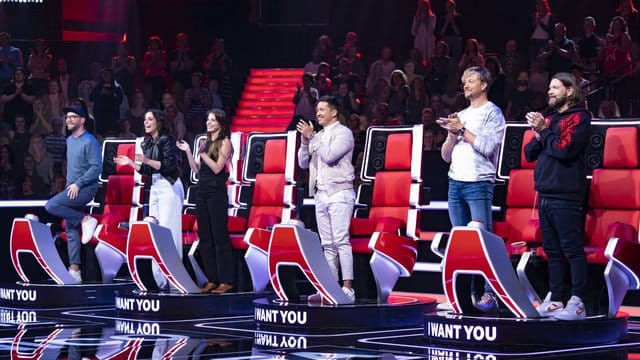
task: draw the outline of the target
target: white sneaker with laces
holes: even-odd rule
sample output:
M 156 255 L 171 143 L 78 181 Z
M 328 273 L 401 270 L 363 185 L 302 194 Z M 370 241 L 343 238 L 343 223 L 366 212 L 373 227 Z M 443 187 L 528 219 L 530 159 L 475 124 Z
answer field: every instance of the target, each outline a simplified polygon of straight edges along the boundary
M 96 229 L 97 225 L 97 219 L 89 215 L 85 215 L 81 222 L 81 240 L 82 244 L 88 244 L 92 238 Z
M 586 319 L 586 313 L 583 301 L 577 296 L 572 296 L 563 310 L 555 313 L 553 315 L 556 319 L 565 320 L 582 320 Z
M 355 291 L 351 288 L 342 287 L 342 289 L 345 294 L 348 298 L 349 301 L 348 304 L 352 304 L 355 303 Z
M 68 269 L 68 273 L 72 276 L 75 281 L 76 284 L 81 284 L 82 282 L 81 271 L 79 270 Z
M 546 317 L 553 316 L 564 309 L 563 303 L 558 301 L 551 301 L 551 292 L 548 292 L 546 296 L 543 301 L 536 309 L 538 313 L 541 317 Z

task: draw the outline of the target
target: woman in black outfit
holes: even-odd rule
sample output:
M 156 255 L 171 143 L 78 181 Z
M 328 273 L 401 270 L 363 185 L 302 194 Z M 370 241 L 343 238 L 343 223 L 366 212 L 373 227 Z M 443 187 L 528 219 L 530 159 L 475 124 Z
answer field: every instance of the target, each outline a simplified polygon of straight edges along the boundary
M 194 160 L 188 143 L 182 140 L 177 142 L 178 148 L 186 152 L 191 169 L 199 174 L 199 178 L 196 205 L 196 215 L 198 224 L 199 248 L 201 257 L 208 280 L 207 284 L 201 289 L 203 293 L 224 293 L 229 291 L 233 288 L 234 280 L 231 243 L 227 229 L 228 216 L 227 211 L 228 198 L 226 184 L 229 175 L 226 165 L 232 154 L 233 150 L 229 137 L 230 128 L 224 111 L 218 109 L 208 110 L 206 124 L 207 138 L 206 142 L 199 146 L 198 153 Z

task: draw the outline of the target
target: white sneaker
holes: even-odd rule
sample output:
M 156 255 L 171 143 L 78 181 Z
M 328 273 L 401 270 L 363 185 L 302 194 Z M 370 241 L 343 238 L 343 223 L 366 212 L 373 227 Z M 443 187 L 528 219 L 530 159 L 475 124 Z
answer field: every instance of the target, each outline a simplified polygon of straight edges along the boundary
M 536 309 L 538 313 L 541 317 L 548 317 L 563 311 L 564 307 L 563 303 L 558 301 L 551 301 L 551 292 L 548 292 L 547 295 L 543 301 Z
M 454 309 L 449 301 L 444 301 L 446 302 L 438 303 L 436 307 L 437 310 L 446 311 L 451 311 Z
M 92 238 L 96 229 L 97 225 L 97 219 L 89 215 L 85 215 L 81 222 L 81 240 L 82 244 L 88 244 Z
M 310 295 L 307 297 L 307 301 L 310 302 L 314 303 L 318 303 L 322 302 L 322 298 L 321 294 L 317 292 L 317 293 Z
M 555 313 L 553 315 L 556 319 L 565 320 L 582 320 L 586 319 L 586 313 L 583 301 L 577 296 L 572 296 L 563 310 Z
M 82 282 L 81 271 L 79 270 L 68 269 L 68 273 L 71 275 L 75 282 L 75 284 L 81 284 Z
M 355 292 L 351 287 L 351 289 L 344 287 L 342 287 L 342 289 L 345 294 L 348 298 L 348 304 L 352 304 L 355 303 Z

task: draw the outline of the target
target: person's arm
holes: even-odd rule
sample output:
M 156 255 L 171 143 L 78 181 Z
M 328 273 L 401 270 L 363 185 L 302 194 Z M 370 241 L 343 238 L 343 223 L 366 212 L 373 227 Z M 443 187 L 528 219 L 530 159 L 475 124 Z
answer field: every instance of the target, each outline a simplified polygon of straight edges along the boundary
M 447 132 L 447 138 L 443 144 L 441 148 L 441 156 L 444 161 L 448 163 L 452 162 L 451 161 L 451 155 L 454 148 L 457 142 L 457 136 L 451 132 Z
M 411 32 L 414 37 L 417 36 L 420 22 L 420 19 L 416 16 L 414 15 L 412 23 L 412 27 Z
M 542 151 L 542 145 L 539 140 L 535 136 L 529 143 L 525 145 L 524 150 L 525 159 L 529 162 L 531 162 L 536 161 L 539 155 Z
M 464 140 L 470 143 L 475 150 L 487 158 L 499 150 L 505 131 L 505 120 L 502 112 L 497 109 L 491 111 L 483 125 L 481 130 L 478 134 L 474 134 L 470 131 L 465 131 L 463 135 Z
M 582 154 L 589 140 L 590 130 L 590 118 L 584 113 L 573 113 L 563 118 L 560 122 L 559 126 L 562 130 L 557 133 L 546 127 L 538 131 L 540 134 L 543 151 L 547 154 L 558 159 L 572 159 Z
M 338 129 L 329 144 L 324 135 L 319 139 L 315 136 L 310 142 L 310 147 L 312 151 L 315 151 L 322 161 L 328 164 L 332 164 L 337 162 L 350 151 L 354 148 L 354 140 L 352 132 L 347 129 Z
M 189 145 L 186 141 L 182 140 L 178 140 L 175 145 L 181 150 L 185 152 L 189 165 L 191 169 L 194 173 L 199 173 L 200 168 L 200 164 L 196 162 L 192 153 L 191 149 Z
M 200 153 L 201 162 L 202 162 L 212 170 L 216 174 L 218 174 L 224 170 L 227 162 L 231 156 L 232 150 L 232 146 L 229 139 L 225 138 L 219 151 L 217 160 L 214 161 L 210 156 L 205 152 Z
M 97 140 L 92 140 L 85 143 L 83 149 L 86 159 L 89 164 L 89 168 L 81 177 L 76 180 L 75 184 L 80 188 L 97 183 L 98 182 L 98 178 L 102 170 L 102 163 L 101 150 L 100 145 Z

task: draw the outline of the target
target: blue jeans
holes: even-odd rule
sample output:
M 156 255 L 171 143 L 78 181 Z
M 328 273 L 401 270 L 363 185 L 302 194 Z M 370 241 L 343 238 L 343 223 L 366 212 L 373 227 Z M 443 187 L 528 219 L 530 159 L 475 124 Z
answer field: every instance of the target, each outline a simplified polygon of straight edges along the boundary
M 577 296 L 584 300 L 586 296 L 588 267 L 583 245 L 583 223 L 582 202 L 552 198 L 540 196 L 539 213 L 540 224 L 543 240 L 543 248 L 548 257 L 549 281 L 549 289 L 552 294 L 551 301 L 566 301 L 566 296 L 564 288 L 564 281 L 567 264 L 570 272 L 572 285 L 571 295 Z
M 471 221 L 479 221 L 485 225 L 487 231 L 492 231 L 492 216 L 491 209 L 493 197 L 494 184 L 488 181 L 468 182 L 463 182 L 449 179 L 448 200 L 448 208 L 449 216 L 452 226 L 465 226 Z
M 465 226 L 472 221 L 479 221 L 485 225 L 487 231 L 492 231 L 492 214 L 491 210 L 493 197 L 494 183 L 487 181 L 469 182 L 465 182 L 449 179 L 448 200 L 448 209 L 450 221 L 453 226 Z M 485 282 L 484 289 L 485 293 L 493 293 L 491 286 Z M 475 292 L 474 280 L 472 281 L 471 292 Z
M 45 208 L 50 214 L 64 219 L 66 223 L 67 243 L 70 264 L 81 264 L 80 247 L 80 224 L 84 214 L 82 211 L 86 205 L 93 199 L 98 189 L 98 184 L 80 188 L 78 195 L 75 199 L 69 199 L 66 189 L 57 194 L 47 201 Z

